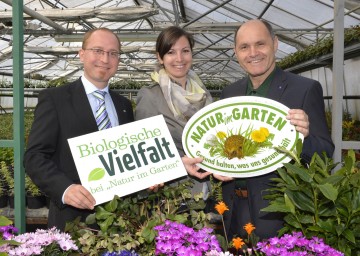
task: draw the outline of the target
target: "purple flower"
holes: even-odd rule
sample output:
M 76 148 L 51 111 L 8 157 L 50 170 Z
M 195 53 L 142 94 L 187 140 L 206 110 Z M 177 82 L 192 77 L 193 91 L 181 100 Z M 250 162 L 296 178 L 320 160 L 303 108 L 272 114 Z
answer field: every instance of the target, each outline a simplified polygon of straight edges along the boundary
M 42 253 L 46 255 L 50 252 L 60 252 L 62 256 L 68 255 L 73 252 L 79 249 L 71 239 L 70 234 L 62 233 L 54 227 L 54 228 L 46 230 L 39 229 L 35 232 L 31 232 L 12 237 L 13 240 L 22 243 L 18 246 L 12 245 L 7 248 L 5 252 L 9 255 L 21 255 L 25 256 L 30 255 L 39 255 Z M 4 252 L 1 246 L 0 252 Z
M 308 239 L 303 236 L 301 232 L 292 232 L 292 234 L 286 234 L 280 238 L 271 238 L 266 241 L 260 242 L 257 245 L 257 250 L 258 250 L 268 256 L 273 255 L 295 256 L 310 255 L 324 256 L 328 255 L 337 256 L 343 256 L 344 254 L 336 250 L 325 244 L 321 238 L 315 237 Z
M 220 246 L 215 236 L 212 234 L 213 230 L 209 228 L 204 228 L 197 231 L 192 228 L 188 227 L 183 224 L 166 220 L 164 224 L 153 228 L 159 232 L 155 240 L 156 242 L 155 255 L 171 255 L 202 256 L 206 252 L 212 250 L 221 251 Z
M 102 256 L 139 256 L 138 254 L 133 251 L 121 250 L 123 251 L 115 252 L 107 252 L 102 254 Z
M 10 239 L 15 235 L 13 234 L 18 232 L 18 228 L 15 227 L 11 225 L 6 225 L 8 226 L 2 226 L 0 227 L 0 231 L 2 234 L 2 239 L 6 240 L 10 240 Z

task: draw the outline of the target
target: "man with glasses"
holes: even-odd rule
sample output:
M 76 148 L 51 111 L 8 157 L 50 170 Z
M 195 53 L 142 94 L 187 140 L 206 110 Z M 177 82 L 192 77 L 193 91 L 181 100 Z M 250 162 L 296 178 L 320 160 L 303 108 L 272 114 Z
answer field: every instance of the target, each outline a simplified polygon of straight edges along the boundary
M 47 89 L 40 92 L 33 125 L 29 137 L 27 148 L 24 159 L 24 164 L 26 171 L 38 187 L 51 199 L 48 220 L 48 227 L 56 226 L 59 230 L 64 230 L 66 222 L 71 221 L 80 215 L 82 222 L 94 210 L 95 200 L 89 191 L 82 186 L 71 154 L 67 139 L 79 136 L 107 128 L 128 123 L 134 120 L 131 101 L 109 89 L 109 79 L 115 75 L 118 67 L 120 51 L 120 42 L 118 38 L 111 30 L 104 28 L 98 28 L 85 33 L 79 56 L 84 66 L 84 74 L 77 80 L 69 84 L 60 87 Z

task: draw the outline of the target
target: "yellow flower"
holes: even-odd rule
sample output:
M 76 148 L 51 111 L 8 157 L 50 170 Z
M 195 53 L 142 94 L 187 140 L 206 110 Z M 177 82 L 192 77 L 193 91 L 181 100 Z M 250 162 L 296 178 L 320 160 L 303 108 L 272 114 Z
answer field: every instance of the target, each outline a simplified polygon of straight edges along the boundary
M 225 132 L 221 131 L 219 133 L 218 131 L 216 135 L 219 139 L 223 139 L 226 138 L 227 134 Z
M 264 134 L 266 138 L 270 135 L 269 130 L 268 129 L 264 127 L 260 127 L 260 132 Z
M 241 238 L 237 237 L 235 238 L 232 239 L 232 240 L 234 248 L 237 250 L 241 249 L 241 247 L 245 244 Z
M 266 140 L 266 136 L 259 130 L 254 130 L 253 132 L 252 130 L 251 136 L 252 140 L 256 142 L 261 143 L 265 141 Z
M 249 235 L 253 232 L 252 231 L 256 229 L 251 223 L 247 223 L 244 227 L 244 228 L 248 235 Z
M 217 212 L 221 215 L 223 215 L 226 210 L 229 210 L 226 204 L 222 201 L 219 202 L 219 203 L 215 205 L 215 208 Z

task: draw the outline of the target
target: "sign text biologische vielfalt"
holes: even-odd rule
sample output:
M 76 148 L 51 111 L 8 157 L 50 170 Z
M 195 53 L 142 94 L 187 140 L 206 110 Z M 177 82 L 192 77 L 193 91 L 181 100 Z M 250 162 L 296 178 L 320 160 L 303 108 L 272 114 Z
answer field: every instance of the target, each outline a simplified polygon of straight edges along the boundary
M 83 186 L 89 190 L 95 198 L 98 204 L 111 200 L 114 195 L 123 196 L 147 188 L 151 186 L 184 176 L 186 172 L 165 122 L 162 116 L 157 116 L 128 124 L 70 139 L 69 143 L 78 172 Z

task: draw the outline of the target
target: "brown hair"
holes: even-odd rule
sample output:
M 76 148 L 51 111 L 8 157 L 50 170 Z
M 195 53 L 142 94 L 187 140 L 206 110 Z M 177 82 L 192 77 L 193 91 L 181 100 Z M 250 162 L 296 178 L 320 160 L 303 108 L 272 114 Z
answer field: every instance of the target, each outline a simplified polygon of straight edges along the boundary
M 192 51 L 194 44 L 194 40 L 192 35 L 181 28 L 176 26 L 172 26 L 163 30 L 159 35 L 156 42 L 156 51 L 159 55 L 159 56 L 162 60 L 164 56 L 171 48 L 177 41 L 180 37 L 185 36 L 188 40 Z
M 264 20 L 260 20 L 258 21 L 262 22 L 268 31 L 272 39 L 274 40 L 275 36 L 274 30 L 273 29 L 271 25 L 271 24 Z M 236 40 L 237 34 L 240 29 L 242 25 L 240 25 L 235 32 L 234 37 L 234 41 L 236 45 Z
M 94 32 L 99 31 L 105 31 L 110 33 L 114 35 L 116 38 L 118 42 L 119 46 L 119 50 L 120 52 L 121 44 L 120 39 L 118 37 L 113 31 L 107 28 L 103 27 L 99 28 L 97 28 L 87 31 L 84 35 L 82 43 L 82 49 L 86 49 L 86 45 L 88 40 Z

